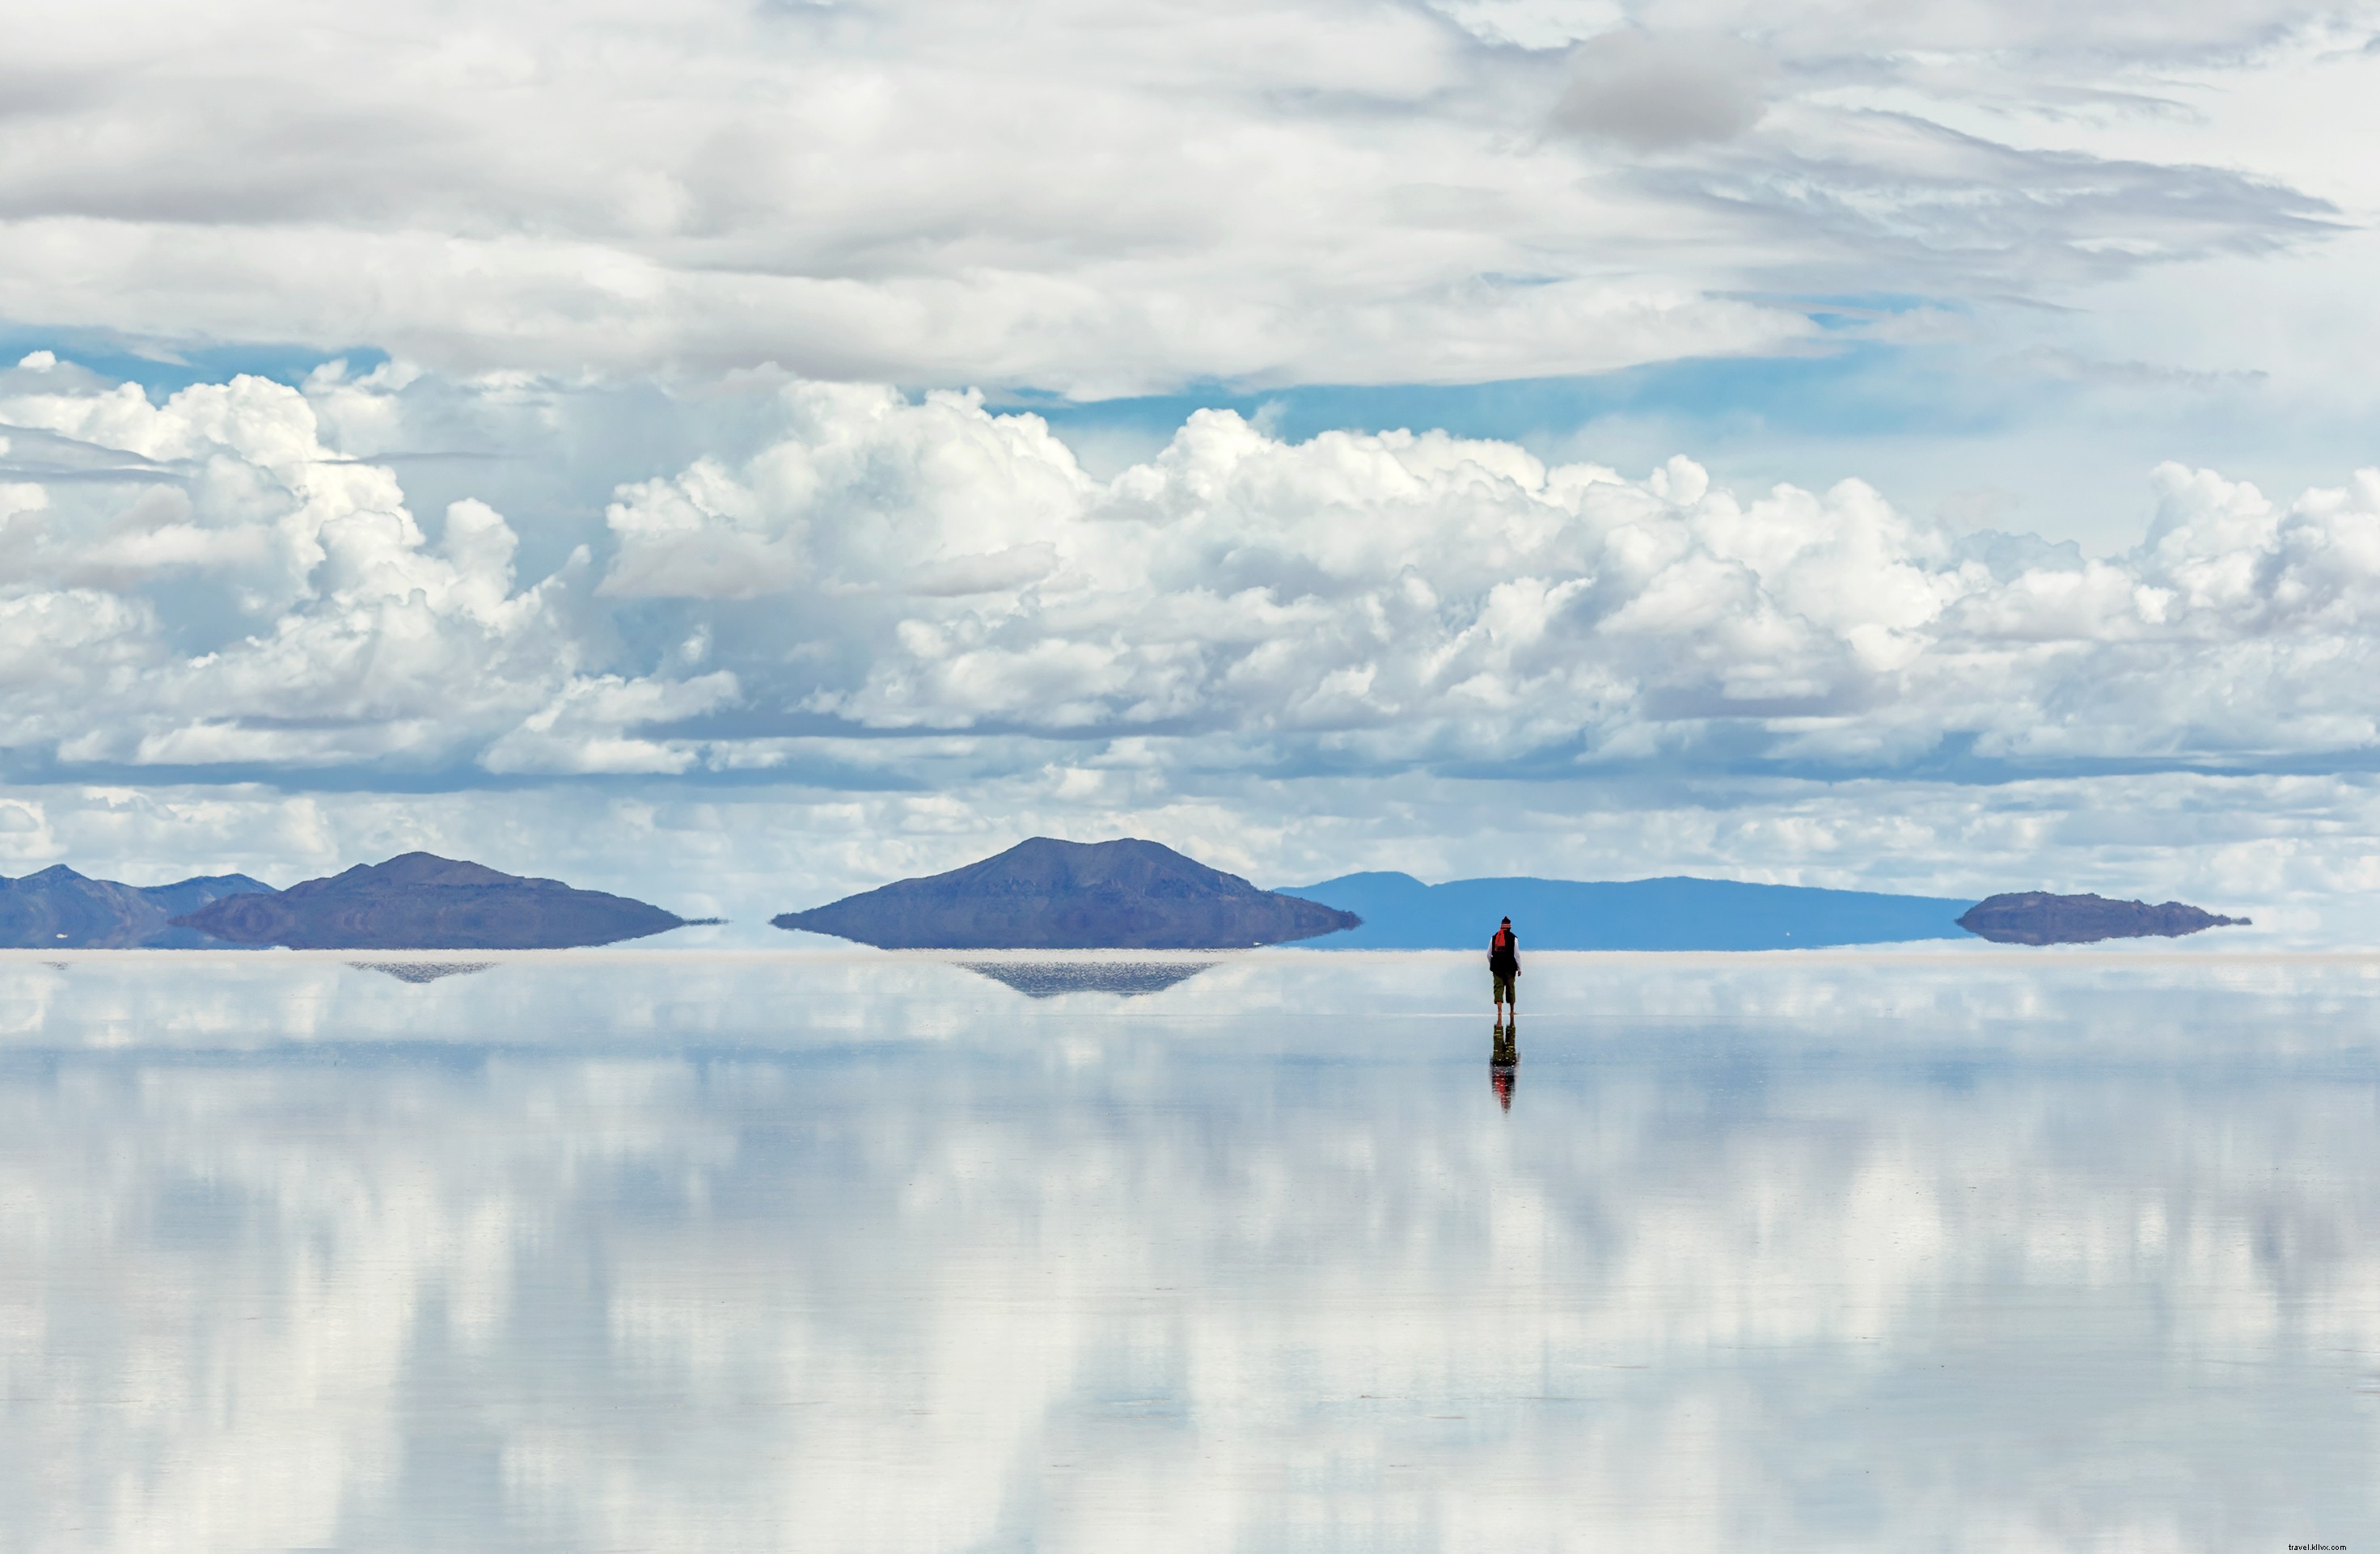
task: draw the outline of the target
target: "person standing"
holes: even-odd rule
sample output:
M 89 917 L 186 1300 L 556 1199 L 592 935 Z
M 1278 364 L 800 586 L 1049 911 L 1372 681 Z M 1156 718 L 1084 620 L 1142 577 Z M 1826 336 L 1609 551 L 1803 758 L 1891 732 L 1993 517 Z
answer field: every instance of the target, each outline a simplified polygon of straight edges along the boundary
M 1517 1014 L 1516 984 L 1520 972 L 1516 940 L 1510 917 L 1506 916 L 1493 937 L 1488 952 L 1488 964 L 1493 983 L 1497 1020 L 1500 1029 L 1509 1017 L 1515 1023 Z

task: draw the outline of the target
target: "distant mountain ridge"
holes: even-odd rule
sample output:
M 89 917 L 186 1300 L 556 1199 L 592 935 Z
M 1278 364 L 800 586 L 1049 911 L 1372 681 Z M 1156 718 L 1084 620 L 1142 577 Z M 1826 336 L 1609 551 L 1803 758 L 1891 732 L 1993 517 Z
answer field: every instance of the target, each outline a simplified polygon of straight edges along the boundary
M 285 892 L 218 899 L 173 922 L 235 943 L 311 949 L 504 949 L 567 948 L 608 943 L 665 931 L 687 921 L 659 907 L 604 892 L 579 890 L 554 880 L 515 876 L 479 864 L 417 852 L 292 886 Z
M 1086 844 L 1035 837 L 992 857 L 941 875 L 901 880 L 808 911 L 783 914 L 771 920 L 777 928 L 822 933 L 886 948 L 955 949 L 1223 949 L 1299 941 L 1356 926 L 1355 916 L 1313 901 L 1259 890 L 1242 878 L 1215 870 L 1163 845 L 1136 838 Z
M 1673 877 L 1627 881 L 1579 881 L 1521 877 L 1454 880 L 1433 886 L 1401 872 L 1355 873 L 1283 892 L 1357 914 L 1362 925 L 1316 941 L 1314 948 L 1483 949 L 1502 916 L 1512 916 L 1524 953 L 1529 950 L 1769 950 L 1965 938 L 1957 917 L 1974 904 L 1965 900 Z
M 272 893 L 273 887 L 242 874 L 197 877 L 160 886 L 138 887 L 87 877 L 61 864 L 15 880 L 0 879 L 0 947 L 57 949 L 225 947 L 222 941 L 195 928 L 176 925 L 176 919 L 222 899 L 245 894 Z

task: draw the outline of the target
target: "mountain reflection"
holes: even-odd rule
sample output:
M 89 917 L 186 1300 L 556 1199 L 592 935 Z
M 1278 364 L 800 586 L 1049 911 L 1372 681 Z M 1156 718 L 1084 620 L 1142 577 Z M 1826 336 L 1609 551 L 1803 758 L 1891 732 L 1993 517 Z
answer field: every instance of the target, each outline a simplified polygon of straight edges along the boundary
M 735 965 L 518 960 L 433 1005 L 327 962 L 0 968 L 0 1546 L 30 1552 L 169 1548 L 2254 1548 L 2374 1526 L 2380 1438 L 2380 1147 L 2365 967 L 1638 966 L 1532 961 L 1531 1091 L 1508 1115 L 1477 1092 L 1475 968 L 1468 959 L 1235 959 L 1167 1001 L 1070 1008 L 970 996 L 938 965 L 849 956 Z
M 376 971 L 409 984 L 425 984 L 447 977 L 475 974 L 490 969 L 494 963 L 461 961 L 448 962 L 355 960 L 345 963 L 354 968 Z
M 956 963 L 967 969 L 1038 1000 L 1065 993 L 1087 991 L 1137 997 L 1161 992 L 1211 968 L 1217 963 L 1172 960 L 1137 962 L 1119 961 L 1055 962 L 1032 959 Z

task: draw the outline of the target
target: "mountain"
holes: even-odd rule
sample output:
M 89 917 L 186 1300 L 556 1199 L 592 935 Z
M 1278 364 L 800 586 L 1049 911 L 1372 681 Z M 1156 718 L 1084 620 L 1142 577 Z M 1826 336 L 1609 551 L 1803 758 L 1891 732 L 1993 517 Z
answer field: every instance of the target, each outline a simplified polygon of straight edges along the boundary
M 902 880 L 811 910 L 777 916 L 774 927 L 827 934 L 887 948 L 1220 949 L 1302 940 L 1358 925 L 1357 917 L 1314 902 L 1258 890 L 1239 877 L 1214 870 L 1160 844 L 1135 838 L 1087 844 L 1037 837 L 988 859 L 942 875 Z
M 65 866 L 55 867 L 15 880 L 0 879 L 0 947 L 61 949 L 104 948 L 195 948 L 222 944 L 199 929 L 173 926 L 173 919 L 226 896 L 271 892 L 273 887 L 240 874 L 195 878 L 163 886 L 137 887 L 86 877 Z
M 418 852 L 296 885 L 275 894 L 226 897 L 174 921 L 234 942 L 334 949 L 528 949 L 596 945 L 649 935 L 681 926 L 685 920 L 656 906 L 606 893 L 575 889 L 557 880 L 513 876 L 483 866 Z
M 1500 917 L 1511 915 L 1524 950 L 1760 950 L 1961 938 L 1957 918 L 1970 901 L 1674 877 L 1619 882 L 1512 878 L 1464 880 L 1431 886 L 1401 872 L 1353 874 L 1286 892 L 1360 915 L 1362 927 L 1321 940 L 1316 948 L 1458 948 L 1484 950 Z
M 2250 926 L 2251 919 L 2213 915 L 2198 907 L 2171 901 L 2154 906 L 2143 902 L 2110 900 L 2095 894 L 2059 895 L 2041 892 L 1997 894 L 1976 904 L 1958 920 L 1969 931 L 1994 941 L 2036 945 L 2093 942 L 2116 938 L 2180 937 L 2220 926 Z

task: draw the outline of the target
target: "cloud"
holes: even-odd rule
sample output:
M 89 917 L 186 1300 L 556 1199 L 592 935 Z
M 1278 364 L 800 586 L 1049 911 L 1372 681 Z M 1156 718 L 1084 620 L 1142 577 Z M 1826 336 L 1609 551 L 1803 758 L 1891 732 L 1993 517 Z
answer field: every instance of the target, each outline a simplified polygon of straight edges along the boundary
M 1758 55 L 1746 42 L 1724 35 L 1658 34 L 1624 30 L 1592 38 L 1571 50 L 1571 81 L 1555 110 L 1555 123 L 1574 133 L 1614 140 L 1645 151 L 1730 139 L 1751 127 L 1759 116 L 1764 83 Z
M 0 662 L 13 745 L 73 768 L 140 767 L 589 773 L 765 770 L 808 734 L 963 740 L 997 766 L 1036 743 L 1150 739 L 1155 760 L 1305 770 L 1609 771 L 1648 761 L 1753 762 L 1854 773 L 1959 756 L 2027 771 L 2077 760 L 2363 760 L 2380 740 L 2362 686 L 2380 637 L 2380 472 L 2282 504 L 2209 470 L 2159 469 L 2157 518 L 2132 549 L 2110 557 L 1905 514 L 1862 482 L 1738 494 L 1682 456 L 1636 480 L 1595 464 L 1549 465 L 1512 443 L 1403 431 L 1281 441 L 1231 412 L 1196 412 L 1153 458 L 1100 480 L 1036 416 L 994 414 L 976 395 L 792 382 L 776 393 L 775 429 L 738 453 L 619 487 L 601 524 L 542 536 L 561 565 L 530 586 L 515 577 L 518 536 L 486 503 L 452 500 L 435 541 L 417 525 L 392 468 L 335 455 L 305 394 L 244 378 L 185 390 L 162 404 L 109 385 L 0 399 L 6 422 L 150 463 L 159 481 L 10 485 L 0 504 Z M 387 390 L 327 379 L 317 387 L 352 424 L 386 429 L 356 404 Z
M 1692 188 L 1761 224 L 1773 239 L 1808 251 L 1888 259 L 1891 272 L 1947 295 L 1978 296 L 2012 282 L 2046 297 L 2058 285 L 2112 282 L 2149 265 L 2198 260 L 2227 252 L 2267 253 L 2344 232 L 2350 224 L 2338 208 L 2280 181 L 2229 167 L 2091 155 L 2062 149 L 2014 146 L 1906 113 L 1803 103 L 1777 109 L 1779 134 L 1693 168 L 1651 174 L 1680 193 Z
M 516 587 L 514 531 L 493 509 L 468 499 L 449 505 L 437 544 L 419 529 L 390 469 L 340 458 L 320 442 L 314 409 L 298 391 L 251 377 L 187 389 L 156 406 L 132 386 L 0 395 L 0 420 L 48 433 L 73 447 L 136 456 L 158 473 L 125 483 L 18 484 L 0 503 L 0 675 L 14 681 L 6 710 L 15 747 L 48 745 L 57 759 L 83 767 L 436 768 L 502 753 L 504 770 L 610 770 L 631 759 L 620 731 L 644 720 L 686 715 L 734 695 L 732 675 L 672 686 L 602 672 L 603 639 L 580 613 L 589 559 L 583 549 L 540 584 Z
M 1064 0 L 971 18 L 899 0 L 853 6 L 680 6 L 666 30 L 621 0 L 581 7 L 565 40 L 535 6 L 407 6 L 366 31 L 323 33 L 289 0 L 245 0 L 202 27 L 151 0 L 97 16 L 55 12 L 15 42 L 11 134 L 0 151 L 0 315 L 31 327 L 103 329 L 153 351 L 202 341 L 363 342 L 448 370 L 711 371 L 775 363 L 808 376 L 1118 395 L 1205 383 L 1464 382 L 1606 371 L 1637 363 L 1804 349 L 1818 334 L 1789 295 L 1932 291 L 1956 302 L 2107 282 L 2148 265 L 2318 240 L 2333 152 L 2315 136 L 2262 143 L 2256 166 L 2179 108 L 2143 137 L 2128 104 L 2209 96 L 2203 83 L 2143 79 L 2147 62 L 2228 79 L 2301 68 L 2281 48 L 2318 17 L 2287 3 L 2101 11 L 1908 6 L 1886 18 L 1824 6 L 1492 7 L 1470 31 L 1424 9 L 1334 1 L 1087 10 Z
M 695 762 L 694 751 L 628 735 L 625 730 L 699 714 L 737 699 L 737 683 L 734 674 L 721 672 L 684 681 L 625 680 L 617 676 L 576 680 L 552 703 L 495 741 L 480 758 L 480 763 L 493 772 L 606 773 L 683 772 Z
M 2107 560 L 1985 530 L 1960 534 L 1899 511 L 1861 482 L 1739 497 L 1682 457 L 1642 480 L 1588 465 L 1548 467 L 1516 446 L 1432 433 L 1330 434 L 1287 444 L 1227 412 L 1196 413 L 1155 459 L 1097 481 L 1034 417 L 996 417 L 967 397 L 804 385 L 787 391 L 794 432 L 736 471 L 708 465 L 636 489 L 610 513 L 618 545 L 604 589 L 724 602 L 771 594 L 786 601 L 735 665 L 759 702 L 883 731 L 1019 729 L 1053 737 L 1150 732 L 1231 741 L 1246 759 L 1378 766 L 1754 757 L 1861 770 L 1925 759 L 1949 740 L 1999 761 L 2138 758 L 2230 759 L 2368 751 L 2380 738 L 2361 692 L 2380 601 L 2380 473 L 2284 504 L 2206 471 L 2159 470 L 2159 520 L 2133 551 Z
M 2315 3 L 2228 0 L 2177 7 L 2146 0 L 2124 0 L 2082 10 L 2045 0 L 1974 8 L 1935 4 L 1853 11 L 1821 0 L 1636 0 L 1629 5 L 1580 5 L 1572 0 L 1431 0 L 1433 8 L 1487 41 L 1551 50 L 1608 33 L 1621 21 L 1646 31 L 1705 31 L 1767 36 L 1794 55 L 1828 55 L 1837 66 L 1891 60 L 1905 65 L 1987 53 L 2020 59 L 2041 79 L 2077 67 L 2109 71 L 2117 60 L 2150 60 L 2165 66 L 2235 61 L 2302 34 L 2354 30 L 2337 11 Z

